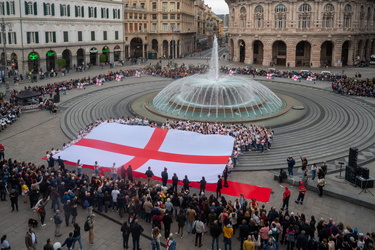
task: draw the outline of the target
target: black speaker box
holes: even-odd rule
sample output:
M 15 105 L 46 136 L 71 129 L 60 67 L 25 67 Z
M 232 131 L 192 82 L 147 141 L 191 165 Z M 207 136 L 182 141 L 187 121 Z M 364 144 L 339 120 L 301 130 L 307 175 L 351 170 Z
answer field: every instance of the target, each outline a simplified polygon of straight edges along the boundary
M 369 169 L 367 168 L 362 168 L 362 177 L 365 179 L 369 179 Z
M 374 186 L 374 180 L 373 178 L 369 179 L 365 179 L 361 177 L 358 177 L 357 175 L 355 182 L 356 186 L 357 186 L 363 189 L 366 188 L 373 188 Z
M 345 180 L 349 181 L 351 183 L 355 184 L 357 174 L 356 171 L 357 171 L 356 168 L 350 166 L 346 166 L 345 173 Z
M 357 168 L 355 167 L 357 167 L 357 163 L 358 149 L 353 147 L 349 149 L 349 166 Z

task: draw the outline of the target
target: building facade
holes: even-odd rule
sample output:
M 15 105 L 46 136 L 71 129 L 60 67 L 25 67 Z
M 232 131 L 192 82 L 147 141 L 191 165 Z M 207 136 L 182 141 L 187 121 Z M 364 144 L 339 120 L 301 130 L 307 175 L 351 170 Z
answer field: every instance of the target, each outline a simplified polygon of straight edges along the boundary
M 127 58 L 179 58 L 194 51 L 195 28 L 194 23 L 194 0 L 170 1 L 160 1 L 140 0 L 138 1 L 126 1 L 124 8 L 125 56 Z
M 105 61 L 112 62 L 124 60 L 123 8 L 122 0 L 104 1 L 79 1 L 38 0 L 20 1 L 7 0 L 0 3 L 0 16 L 4 16 L 4 22 L 13 24 L 12 31 L 6 30 L 7 61 L 8 69 L 16 69 L 22 74 L 32 71 L 36 72 L 41 69 L 45 71 L 58 70 L 57 59 L 64 58 L 66 62 L 66 67 L 72 68 L 76 66 L 91 64 L 96 66 L 100 63 L 99 59 L 101 54 L 105 54 Z M 2 65 L 4 61 L 3 51 L 1 57 Z M 1 44 L 3 44 L 3 36 L 1 36 Z
M 257 1 L 247 0 L 226 0 L 229 8 L 229 22 L 228 43 L 231 60 L 251 64 L 260 64 L 266 66 L 277 65 L 295 67 L 295 66 L 316 67 L 332 66 L 339 67 L 349 65 L 356 65 L 361 62 L 369 62 L 371 54 L 375 54 L 375 0 L 333 0 L 329 1 L 315 0 L 291 0 L 287 1 L 271 0 L 261 0 Z

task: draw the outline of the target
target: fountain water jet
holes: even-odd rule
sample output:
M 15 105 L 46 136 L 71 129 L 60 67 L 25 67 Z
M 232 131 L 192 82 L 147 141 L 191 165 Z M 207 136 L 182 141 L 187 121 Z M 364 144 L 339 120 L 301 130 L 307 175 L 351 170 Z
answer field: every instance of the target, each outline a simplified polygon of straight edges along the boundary
M 224 75 L 219 73 L 218 46 L 217 39 L 215 36 L 213 45 L 210 71 L 206 74 L 199 74 L 179 79 L 171 83 L 160 92 L 150 101 L 150 105 L 154 111 L 163 115 L 180 119 L 189 119 L 207 121 L 227 121 L 248 120 L 261 119 L 276 115 L 282 111 L 285 107 L 285 103 L 275 94 L 268 88 L 256 81 L 249 78 L 232 75 Z

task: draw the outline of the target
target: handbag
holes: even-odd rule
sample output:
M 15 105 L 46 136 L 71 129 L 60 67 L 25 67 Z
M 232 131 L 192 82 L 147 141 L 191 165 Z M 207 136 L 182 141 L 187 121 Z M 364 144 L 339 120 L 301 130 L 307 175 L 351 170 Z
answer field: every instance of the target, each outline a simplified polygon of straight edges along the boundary
M 196 234 L 196 222 L 194 222 L 193 229 L 192 230 L 192 234 Z
M 45 211 L 40 207 L 39 207 L 36 209 L 38 213 L 43 213 Z

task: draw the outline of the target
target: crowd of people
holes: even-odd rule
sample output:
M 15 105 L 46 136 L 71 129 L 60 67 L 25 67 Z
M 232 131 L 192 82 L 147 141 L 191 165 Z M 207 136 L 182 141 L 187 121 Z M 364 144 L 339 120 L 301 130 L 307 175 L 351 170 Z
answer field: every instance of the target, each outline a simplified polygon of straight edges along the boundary
M 374 86 L 375 82 L 375 79 L 372 79 L 372 81 L 369 79 L 364 80 L 347 78 L 343 78 L 332 82 L 332 90 L 340 94 L 347 95 L 360 96 L 371 97 L 375 97 L 375 90 Z
M 15 122 L 19 118 L 20 114 L 20 112 L 19 107 L 15 105 L 11 102 L 5 102 L 5 101 L 0 104 L 0 131 L 4 130 L 8 126 Z
M 240 241 L 240 248 L 245 250 L 262 249 L 277 250 L 282 244 L 286 245 L 288 250 L 295 248 L 306 250 L 354 249 L 361 250 L 374 250 L 375 233 L 360 233 L 357 229 L 330 218 L 321 218 L 290 212 L 287 205 L 280 209 L 272 206 L 268 209 L 253 199 L 247 200 L 243 194 L 230 200 L 220 195 L 206 194 L 204 190 L 199 193 L 186 186 L 179 188 L 155 181 L 152 174 L 147 182 L 134 178 L 131 168 L 122 168 L 115 177 L 96 174 L 83 173 L 77 169 L 66 168 L 58 160 L 52 167 L 40 166 L 30 163 L 9 160 L 1 161 L 0 191 L 4 199 L 8 189 L 12 206 L 18 210 L 18 197 L 20 193 L 36 214 L 36 218 L 42 228 L 47 224 L 44 220 L 47 213 L 53 214 L 54 234 L 57 239 L 62 236 L 60 230 L 63 224 L 67 226 L 74 225 L 72 230 L 63 242 L 69 249 L 78 243 L 82 249 L 81 232 L 88 232 L 89 244 L 95 245 L 95 209 L 98 213 L 109 214 L 115 218 L 126 218 L 118 233 L 123 236 L 123 248 L 127 249 L 131 246 L 135 249 L 139 249 L 139 241 L 142 233 L 150 235 L 152 249 L 160 249 L 160 244 L 165 243 L 169 250 L 176 249 L 178 242 L 176 238 L 190 237 L 195 240 L 195 246 L 201 247 L 204 241 L 210 241 L 212 249 L 231 249 L 235 240 Z M 25 237 L 25 243 L 29 249 L 36 249 L 37 242 L 34 229 L 32 224 Z M 81 212 L 86 219 L 84 225 L 79 225 L 75 219 Z M 177 233 L 172 233 L 172 223 L 177 225 Z M 2 236 L 2 243 L 9 244 L 6 236 Z M 133 243 L 128 243 L 131 237 Z M 51 245 L 50 239 L 46 245 Z M 300 195 L 296 201 L 301 200 Z

